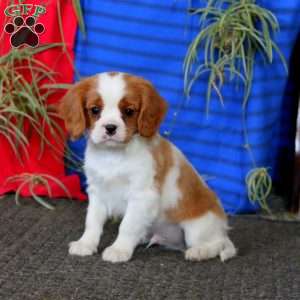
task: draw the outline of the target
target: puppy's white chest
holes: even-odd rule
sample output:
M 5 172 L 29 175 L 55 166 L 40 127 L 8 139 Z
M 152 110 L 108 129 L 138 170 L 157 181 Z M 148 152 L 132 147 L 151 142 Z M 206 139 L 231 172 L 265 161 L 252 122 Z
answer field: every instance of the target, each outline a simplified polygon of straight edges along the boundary
M 85 169 L 87 177 L 88 185 L 89 196 L 93 195 L 97 200 L 105 204 L 107 211 L 110 216 L 117 215 L 123 215 L 126 210 L 127 205 L 129 197 L 128 198 L 129 192 L 130 182 L 127 176 L 121 172 L 120 167 L 120 163 L 112 162 L 108 159 L 99 158 L 95 161 L 90 159 L 92 158 L 87 155 L 85 163 Z
M 104 202 L 110 215 L 122 215 L 125 213 L 128 202 L 135 197 L 136 194 L 144 191 L 144 190 L 152 185 L 154 173 L 153 172 L 152 161 L 147 151 L 143 151 L 143 149 L 133 149 L 139 151 L 116 151 L 113 149 L 95 149 L 93 145 L 89 145 L 86 150 L 85 163 L 84 167 L 87 176 L 89 196 L 96 193 L 98 200 Z
M 105 183 L 109 185 L 111 181 L 114 182 L 118 181 L 122 182 L 126 178 L 125 169 L 126 160 L 123 154 L 116 151 L 112 151 L 96 150 L 88 146 L 86 151 L 84 168 L 87 176 L 95 179 L 98 181 L 107 182 Z
M 153 162 L 151 154 L 145 145 L 137 140 L 132 142 L 130 146 L 128 146 L 126 150 L 112 149 L 98 149 L 91 144 L 88 144 L 85 157 L 85 171 L 88 179 L 100 181 L 109 185 L 114 183 L 127 184 L 140 185 L 143 189 L 142 185 L 146 184 L 154 175 L 153 170 Z

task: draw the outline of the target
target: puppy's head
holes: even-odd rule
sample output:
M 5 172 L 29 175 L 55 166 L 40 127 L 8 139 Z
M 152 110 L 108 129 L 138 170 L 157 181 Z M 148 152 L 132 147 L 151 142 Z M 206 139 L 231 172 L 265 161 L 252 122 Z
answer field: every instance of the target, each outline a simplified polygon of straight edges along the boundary
M 166 112 L 167 107 L 166 103 L 154 88 L 151 83 L 139 77 L 122 73 L 102 73 L 100 74 L 83 80 L 73 86 L 62 99 L 60 106 L 60 113 L 65 121 L 66 127 L 70 134 L 71 138 L 76 139 L 87 129 L 89 133 L 91 141 L 95 144 L 101 144 L 109 146 L 118 146 L 123 145 L 129 142 L 136 133 L 144 137 L 151 137 L 156 133 L 163 118 Z

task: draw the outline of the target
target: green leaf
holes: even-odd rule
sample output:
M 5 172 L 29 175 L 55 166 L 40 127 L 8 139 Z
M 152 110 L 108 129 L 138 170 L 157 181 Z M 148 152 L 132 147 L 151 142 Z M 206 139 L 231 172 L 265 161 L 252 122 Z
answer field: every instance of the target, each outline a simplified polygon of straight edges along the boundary
M 80 0 L 72 0 L 76 16 L 77 16 L 77 18 L 81 32 L 85 35 L 86 34 L 84 21 L 83 16 L 83 15 L 81 7 Z

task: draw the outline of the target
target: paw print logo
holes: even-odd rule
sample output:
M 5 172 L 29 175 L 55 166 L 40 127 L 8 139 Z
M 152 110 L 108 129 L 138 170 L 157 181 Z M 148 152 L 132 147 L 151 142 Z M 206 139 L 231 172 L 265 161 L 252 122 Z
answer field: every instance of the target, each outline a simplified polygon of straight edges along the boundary
M 12 46 L 16 48 L 25 45 L 32 47 L 38 46 L 39 42 L 39 35 L 43 33 L 45 29 L 43 23 L 36 23 L 36 19 L 32 16 L 27 17 L 25 20 L 22 16 L 18 16 L 14 18 L 12 23 L 6 24 L 4 31 L 9 34 L 11 34 L 10 41 Z

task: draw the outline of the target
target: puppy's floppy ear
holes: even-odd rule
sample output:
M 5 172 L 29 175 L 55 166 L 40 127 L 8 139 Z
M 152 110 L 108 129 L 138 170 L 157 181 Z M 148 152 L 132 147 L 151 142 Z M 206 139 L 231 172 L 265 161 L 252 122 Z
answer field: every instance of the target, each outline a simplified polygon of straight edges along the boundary
M 161 123 L 166 113 L 167 109 L 167 105 L 166 101 L 162 98 L 150 82 L 144 81 L 142 85 L 142 89 L 141 98 L 142 100 L 140 113 L 138 119 L 138 130 L 140 135 L 144 137 L 150 137 L 154 135 L 158 130 Z
M 88 125 L 85 110 L 86 96 L 89 90 L 91 89 L 93 81 L 90 77 L 86 79 L 81 81 L 73 86 L 65 95 L 62 99 L 59 106 L 59 115 L 64 119 L 66 128 L 70 135 L 71 139 L 76 139 L 80 137 L 84 132 Z

